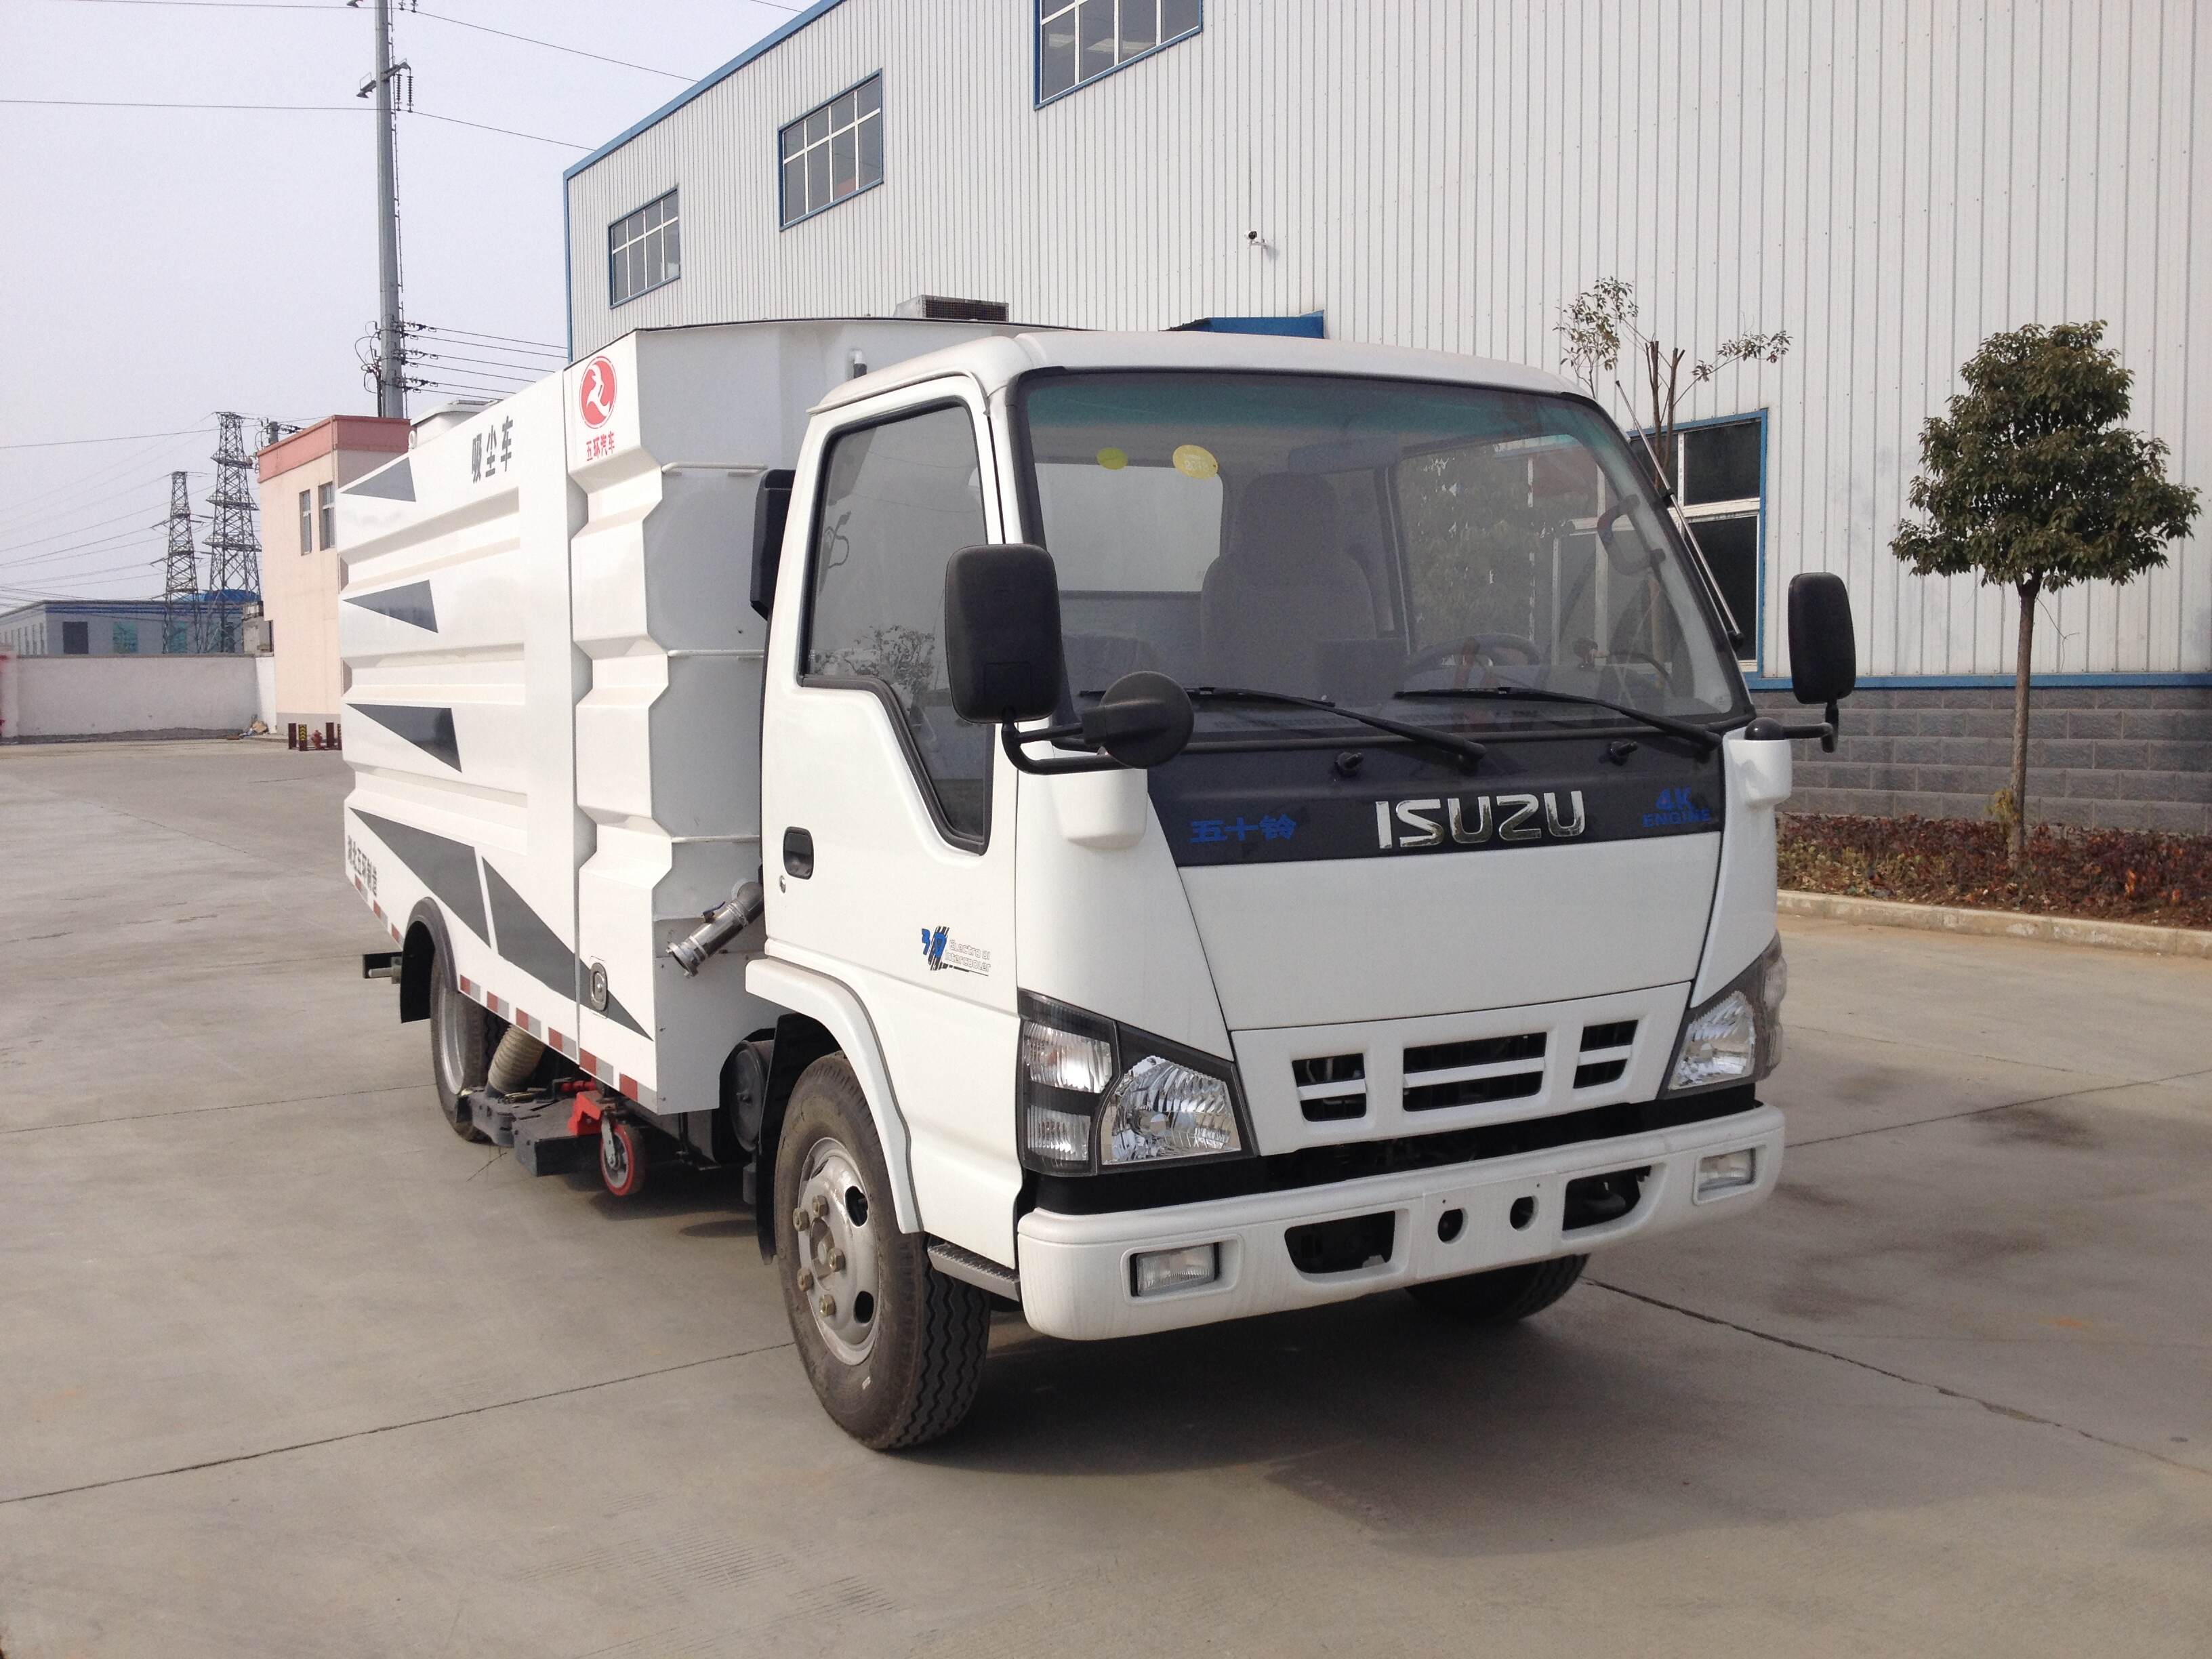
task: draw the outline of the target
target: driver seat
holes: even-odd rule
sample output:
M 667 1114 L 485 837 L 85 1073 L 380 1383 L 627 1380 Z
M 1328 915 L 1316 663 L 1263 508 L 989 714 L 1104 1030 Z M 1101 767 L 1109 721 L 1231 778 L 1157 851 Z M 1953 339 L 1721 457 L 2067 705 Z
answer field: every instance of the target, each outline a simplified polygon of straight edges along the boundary
M 1205 574 L 1200 595 L 1200 664 L 1206 684 L 1322 696 L 1318 646 L 1324 641 L 1376 637 L 1371 591 L 1359 565 L 1345 554 L 1335 495 L 1326 481 L 1309 474 L 1276 473 L 1254 478 L 1242 492 L 1228 545 Z

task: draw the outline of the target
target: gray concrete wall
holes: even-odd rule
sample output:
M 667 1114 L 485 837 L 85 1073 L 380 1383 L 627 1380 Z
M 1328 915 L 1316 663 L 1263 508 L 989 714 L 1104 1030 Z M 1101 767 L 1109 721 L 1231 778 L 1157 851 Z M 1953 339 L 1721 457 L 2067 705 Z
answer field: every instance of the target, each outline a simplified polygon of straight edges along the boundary
M 2037 689 L 2033 695 L 2027 802 L 2032 819 L 2064 823 L 2212 834 L 2212 686 Z M 1863 690 L 1844 705 L 1841 742 L 1832 757 L 1809 743 L 1795 744 L 1797 789 L 1790 805 L 1797 811 L 1986 817 L 1992 795 L 2008 784 L 2013 693 L 2008 688 Z M 1762 708 L 1791 720 L 1806 714 L 1787 693 L 1760 692 L 1755 698 Z

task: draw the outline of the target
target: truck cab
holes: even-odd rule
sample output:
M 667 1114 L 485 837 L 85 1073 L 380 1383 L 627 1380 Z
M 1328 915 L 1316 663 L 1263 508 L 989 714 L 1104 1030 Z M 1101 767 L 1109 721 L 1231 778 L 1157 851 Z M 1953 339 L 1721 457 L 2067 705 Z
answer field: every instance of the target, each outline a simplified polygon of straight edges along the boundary
M 1855 654 L 1839 581 L 1800 575 L 1788 599 L 1795 688 L 1826 720 L 1790 727 L 1751 706 L 1724 609 L 1665 484 L 1597 404 L 1541 372 L 1441 354 L 1220 333 L 1101 334 L 902 319 L 828 319 L 644 331 L 441 431 L 340 493 L 347 878 L 391 939 L 363 971 L 397 982 L 400 1018 L 427 1021 L 437 1106 L 455 1134 L 504 1146 L 534 1174 L 596 1158 L 609 1192 L 631 1198 L 656 1162 L 734 1169 L 810 1377 L 833 1419 L 872 1447 L 911 1446 L 952 1428 L 975 1399 L 997 1309 L 1055 1338 L 1110 1339 L 1402 1289 L 1450 1317 L 1516 1320 L 1558 1299 L 1595 1251 L 1753 1210 L 1778 1179 L 1784 1121 L 1756 1092 L 1782 1051 L 1773 814 L 1790 787 L 1790 738 L 1832 735 Z
M 1033 332 L 969 341 L 842 384 L 811 411 L 782 525 L 766 524 L 754 586 L 769 611 L 761 708 L 762 935 L 744 970 L 753 997 L 804 1012 L 806 1041 L 780 1030 L 757 1139 L 760 1217 L 810 1373 L 833 1416 L 873 1444 L 941 1432 L 972 1397 L 991 1297 L 1055 1337 L 1107 1339 L 1404 1289 L 1463 1317 L 1516 1318 L 1558 1297 L 1595 1251 L 1748 1212 L 1774 1188 L 1784 1124 L 1756 1091 L 1781 1054 L 1784 971 L 1775 923 L 1774 812 L 1790 787 L 1790 730 L 1754 717 L 1717 592 L 1652 469 L 1596 404 L 1541 372 L 1433 353 L 1227 335 Z M 1819 585 L 1791 596 L 1802 696 L 1823 702 L 1849 690 L 1849 614 Z

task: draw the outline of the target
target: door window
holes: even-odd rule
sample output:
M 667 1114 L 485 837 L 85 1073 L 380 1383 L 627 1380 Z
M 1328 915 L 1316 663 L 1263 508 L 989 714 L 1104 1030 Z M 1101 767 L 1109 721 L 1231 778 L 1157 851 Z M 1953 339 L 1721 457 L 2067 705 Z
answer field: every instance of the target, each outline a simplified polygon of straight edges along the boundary
M 805 672 L 812 684 L 864 685 L 884 698 L 947 838 L 978 848 L 988 836 L 994 728 L 962 720 L 952 711 L 942 647 L 944 571 L 953 552 L 989 541 L 984 514 L 981 472 L 969 414 L 957 405 L 937 408 L 842 434 L 833 439 L 825 457 L 804 657 Z

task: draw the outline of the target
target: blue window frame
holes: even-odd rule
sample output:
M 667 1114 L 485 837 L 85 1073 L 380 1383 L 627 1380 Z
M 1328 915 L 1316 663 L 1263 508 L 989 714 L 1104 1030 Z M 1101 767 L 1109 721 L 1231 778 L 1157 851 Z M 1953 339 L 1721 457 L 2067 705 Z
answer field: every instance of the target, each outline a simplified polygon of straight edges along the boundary
M 884 158 L 882 75 L 879 71 L 779 129 L 780 221 L 786 228 L 884 182 Z
M 647 291 L 678 279 L 680 273 L 680 239 L 678 191 L 672 190 L 608 227 L 610 306 L 618 306 Z
M 1036 104 L 1042 106 L 1200 31 L 1202 0 L 1036 0 Z

